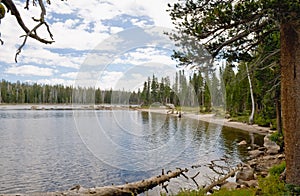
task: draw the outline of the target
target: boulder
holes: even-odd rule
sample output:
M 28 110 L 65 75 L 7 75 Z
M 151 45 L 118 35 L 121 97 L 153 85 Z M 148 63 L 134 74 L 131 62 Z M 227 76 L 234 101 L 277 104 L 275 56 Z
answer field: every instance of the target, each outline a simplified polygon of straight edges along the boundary
M 239 184 L 235 182 L 228 182 L 224 183 L 221 187 L 221 189 L 235 190 L 236 189 L 239 187 Z
M 252 157 L 252 159 L 264 154 L 264 152 L 259 150 L 252 150 L 248 152 L 250 156 L 251 159 Z
M 280 146 L 275 143 L 276 142 L 270 140 L 269 137 L 271 135 L 266 135 L 264 138 L 264 148 L 265 146 L 267 150 L 267 154 L 277 154 L 279 152 L 280 148 Z
M 244 169 L 238 172 L 236 176 L 236 181 L 237 183 L 240 179 L 241 180 L 245 181 L 254 180 L 254 170 L 251 168 L 248 168 Z
M 252 180 L 246 181 L 239 179 L 237 182 L 238 184 L 243 185 L 247 187 L 249 187 L 253 188 L 258 187 L 258 184 L 257 180 Z

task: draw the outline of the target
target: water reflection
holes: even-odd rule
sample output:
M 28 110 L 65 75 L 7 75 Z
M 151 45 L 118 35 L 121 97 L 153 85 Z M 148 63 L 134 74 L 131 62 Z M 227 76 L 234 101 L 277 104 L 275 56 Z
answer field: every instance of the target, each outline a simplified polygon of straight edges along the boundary
M 213 159 L 224 156 L 229 156 L 234 163 L 246 158 L 245 149 L 237 146 L 237 142 L 244 139 L 249 143 L 251 139 L 250 135 L 246 132 L 184 118 L 180 119 L 170 116 L 145 112 L 131 111 L 78 111 L 74 113 L 70 111 L 0 111 L 0 193 L 32 192 L 43 191 L 66 190 L 76 184 L 88 187 L 125 183 L 143 179 L 160 173 L 162 168 L 167 170 L 179 167 L 188 167 L 192 165 L 206 163 Z M 263 140 L 261 136 L 253 135 L 255 143 L 259 143 Z M 175 181 L 174 187 L 183 186 L 183 181 Z

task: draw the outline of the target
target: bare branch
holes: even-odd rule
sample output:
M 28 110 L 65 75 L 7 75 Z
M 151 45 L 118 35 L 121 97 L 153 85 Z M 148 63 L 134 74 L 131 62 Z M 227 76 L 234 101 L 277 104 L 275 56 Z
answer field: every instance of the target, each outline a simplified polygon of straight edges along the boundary
M 39 22 L 33 29 L 29 30 L 29 28 L 25 25 L 21 16 L 18 10 L 12 0 L 2 0 L 2 3 L 7 7 L 8 11 L 10 11 L 12 15 L 14 15 L 19 25 L 24 31 L 26 34 L 22 44 L 21 45 L 18 49 L 16 53 L 15 60 L 20 53 L 22 49 L 26 43 L 27 39 L 27 37 L 30 37 L 42 43 L 46 44 L 50 44 L 54 42 L 52 33 L 50 32 L 49 25 L 45 22 L 44 17 L 46 14 L 46 10 L 44 4 L 42 0 L 39 0 L 39 5 L 41 9 L 40 19 L 33 19 L 34 21 Z M 37 29 L 43 25 L 45 25 L 51 39 L 52 40 L 47 40 L 40 37 L 37 33 Z M 29 1 L 31 0 L 26 0 L 26 2 L 25 9 L 29 9 Z M 36 6 L 36 0 L 33 0 L 33 5 Z M 50 0 L 48 0 L 47 3 L 50 3 Z

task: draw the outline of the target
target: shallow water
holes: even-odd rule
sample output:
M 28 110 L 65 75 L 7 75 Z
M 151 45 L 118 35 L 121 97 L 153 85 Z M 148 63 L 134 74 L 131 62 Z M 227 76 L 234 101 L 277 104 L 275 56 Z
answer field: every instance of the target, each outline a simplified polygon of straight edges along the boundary
M 238 142 L 244 139 L 250 144 L 250 135 L 246 132 L 230 128 L 225 128 L 219 125 L 209 124 L 190 119 L 180 119 L 166 115 L 135 111 L 93 111 L 89 110 L 67 111 L 42 111 L 20 110 L 0 110 L 0 193 L 35 192 L 43 192 L 65 190 L 77 184 L 88 187 L 109 185 L 135 181 L 160 174 L 163 167 L 166 171 L 180 167 L 189 167 L 207 163 L 211 160 L 227 156 L 233 166 L 247 157 L 246 147 L 237 146 Z M 195 188 L 194 183 L 183 179 L 176 179 L 170 187 L 182 187 Z M 264 137 L 254 134 L 255 143 L 261 144 Z M 201 174 L 207 172 L 207 168 L 201 167 Z M 204 178 L 199 178 L 199 184 L 204 183 Z

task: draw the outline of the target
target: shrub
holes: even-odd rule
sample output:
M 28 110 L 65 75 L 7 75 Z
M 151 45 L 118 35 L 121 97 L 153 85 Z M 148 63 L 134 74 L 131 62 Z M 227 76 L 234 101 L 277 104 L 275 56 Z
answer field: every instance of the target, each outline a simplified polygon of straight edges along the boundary
M 282 182 L 279 178 L 279 176 L 269 175 L 271 176 L 269 176 L 265 178 L 259 177 L 258 179 L 260 190 L 260 195 L 273 196 L 277 196 L 285 195 L 286 191 L 284 182 Z
M 255 118 L 255 120 L 254 120 L 256 124 L 260 125 L 258 126 L 269 127 L 270 125 L 270 120 L 268 119 L 266 119 L 262 116 L 257 116 L 259 117 Z
M 270 175 L 277 176 L 278 176 L 282 173 L 283 173 L 286 167 L 286 162 L 284 161 L 278 165 L 276 165 L 269 169 L 269 171 Z

